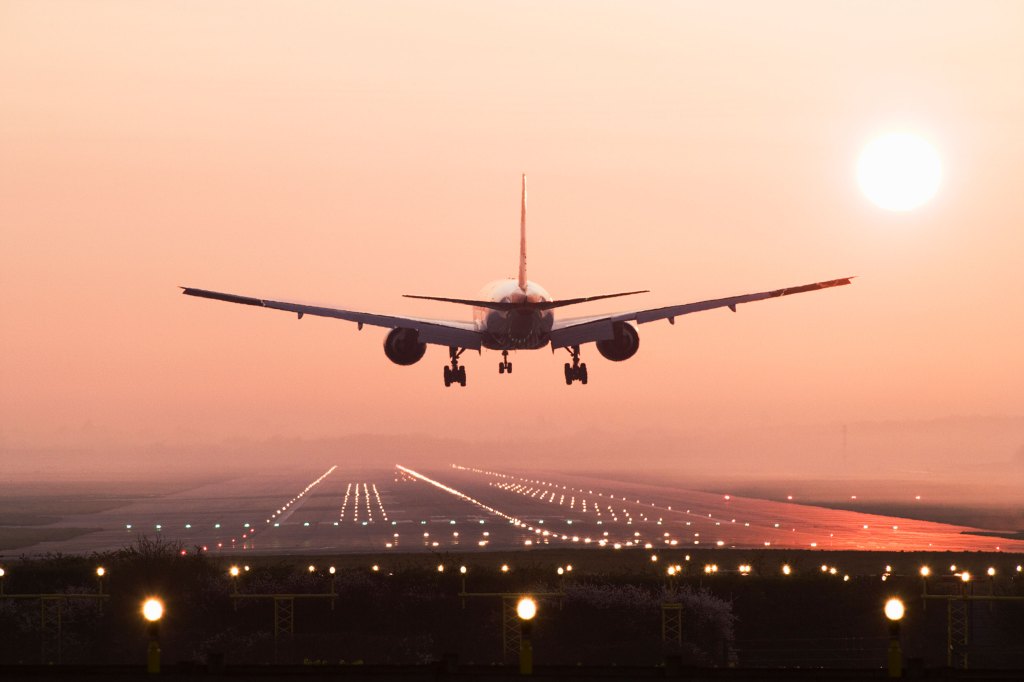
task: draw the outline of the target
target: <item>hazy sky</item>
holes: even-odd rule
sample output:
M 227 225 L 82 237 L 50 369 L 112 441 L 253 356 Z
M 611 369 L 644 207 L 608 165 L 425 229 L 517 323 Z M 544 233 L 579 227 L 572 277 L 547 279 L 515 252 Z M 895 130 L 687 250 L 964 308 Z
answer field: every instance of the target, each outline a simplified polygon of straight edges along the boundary
M 1008 2 L 380 2 L 0 2 L 0 449 L 219 442 L 225 439 L 419 433 L 473 439 L 553 438 L 597 428 L 613 433 L 770 427 L 1024 414 L 1024 3 Z M 519 173 L 530 179 L 530 276 L 559 298 L 649 287 L 651 295 L 577 308 L 579 313 L 692 301 L 855 274 L 853 286 L 640 327 L 642 349 L 630 362 L 610 363 L 585 346 L 591 384 L 564 386 L 561 352 L 519 352 L 513 376 L 497 375 L 497 353 L 467 354 L 468 388 L 445 389 L 440 378 L 447 353 L 433 346 L 415 367 L 394 366 L 382 355 L 383 330 L 180 296 L 178 284 L 373 311 L 469 318 L 468 308 L 400 299 L 402 293 L 471 297 L 490 279 L 516 275 Z M 854 179 L 857 154 L 870 139 L 891 130 L 913 131 L 932 141 L 943 161 L 943 185 L 933 202 L 910 213 L 887 213 L 864 200 Z

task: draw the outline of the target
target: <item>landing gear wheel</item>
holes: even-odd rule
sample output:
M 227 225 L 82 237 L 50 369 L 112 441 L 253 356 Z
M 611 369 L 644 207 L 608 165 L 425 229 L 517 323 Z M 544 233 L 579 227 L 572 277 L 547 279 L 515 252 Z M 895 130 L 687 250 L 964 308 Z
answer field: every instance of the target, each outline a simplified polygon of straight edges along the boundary
M 581 384 L 586 385 L 588 381 L 588 376 L 586 364 L 579 362 L 580 351 L 578 346 L 566 347 L 566 349 L 572 357 L 572 362 L 564 364 L 564 371 L 566 384 L 569 385 L 578 380 Z
M 510 362 L 506 362 L 505 365 L 505 369 L 506 373 L 512 373 L 512 365 Z
M 504 374 L 505 372 L 505 367 L 506 367 L 504 362 L 500 362 L 499 365 L 499 374 Z
M 465 367 L 458 364 L 458 359 L 465 350 L 454 346 L 449 347 L 450 361 L 450 365 L 444 367 L 444 382 L 446 387 L 450 387 L 454 382 L 464 387 L 466 384 L 466 371 Z
M 508 359 L 508 350 L 502 350 L 502 360 L 499 364 L 499 374 L 510 373 L 512 372 L 512 366 Z

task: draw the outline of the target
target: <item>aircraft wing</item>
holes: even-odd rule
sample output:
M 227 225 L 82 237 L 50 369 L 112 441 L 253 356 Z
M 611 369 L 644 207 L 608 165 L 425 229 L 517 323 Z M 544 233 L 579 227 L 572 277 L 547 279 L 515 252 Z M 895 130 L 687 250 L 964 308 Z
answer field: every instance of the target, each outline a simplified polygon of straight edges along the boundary
M 288 302 L 283 302 L 211 291 L 187 287 L 182 287 L 182 294 L 246 305 L 257 306 L 296 313 L 299 319 L 306 315 L 336 318 L 356 323 L 361 330 L 363 325 L 368 325 L 392 329 L 401 327 L 417 330 L 420 342 L 445 346 L 455 346 L 467 349 L 480 350 L 482 336 L 472 322 L 424 318 L 411 318 L 360 312 Z
M 618 322 L 635 322 L 640 324 L 662 320 L 667 320 L 674 325 L 676 317 L 692 313 L 718 308 L 728 308 L 734 312 L 737 306 L 741 304 L 850 284 L 852 278 L 838 279 L 763 292 L 755 293 L 672 306 L 587 317 L 573 318 L 555 321 L 550 336 L 552 347 L 557 348 L 610 339 L 614 338 L 614 324 Z

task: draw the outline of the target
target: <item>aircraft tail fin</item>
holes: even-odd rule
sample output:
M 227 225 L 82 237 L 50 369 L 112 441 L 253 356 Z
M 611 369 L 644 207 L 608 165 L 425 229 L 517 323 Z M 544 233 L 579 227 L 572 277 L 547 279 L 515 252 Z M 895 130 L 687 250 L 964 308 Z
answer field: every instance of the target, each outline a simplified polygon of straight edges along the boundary
M 526 183 L 525 172 L 522 176 L 521 211 L 520 242 L 520 255 L 518 275 L 518 284 L 521 290 L 525 292 L 527 288 L 527 254 L 526 231 L 526 214 L 527 206 Z

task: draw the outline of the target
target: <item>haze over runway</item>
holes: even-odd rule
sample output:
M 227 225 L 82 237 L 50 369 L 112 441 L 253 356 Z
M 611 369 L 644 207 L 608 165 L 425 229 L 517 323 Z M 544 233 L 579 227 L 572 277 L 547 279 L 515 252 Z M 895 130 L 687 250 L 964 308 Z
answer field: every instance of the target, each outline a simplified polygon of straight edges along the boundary
M 314 474 L 252 474 L 133 503 L 98 513 L 67 516 L 60 525 L 101 530 L 61 542 L 48 542 L 20 550 L 35 554 L 53 551 L 86 553 L 121 548 L 143 535 L 181 542 L 186 551 L 259 555 L 436 552 L 470 553 L 481 550 L 574 547 L 605 551 L 642 547 L 656 550 L 759 549 L 1024 552 L 1024 541 L 977 534 L 981 529 L 815 506 L 791 501 L 770 500 L 570 474 L 481 470 L 457 465 L 441 468 L 396 468 L 361 470 L 334 466 Z

